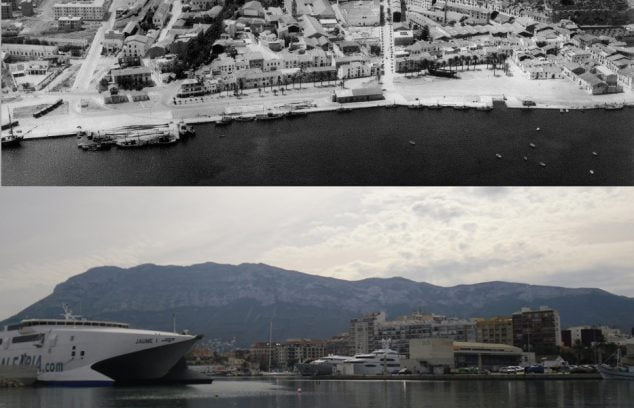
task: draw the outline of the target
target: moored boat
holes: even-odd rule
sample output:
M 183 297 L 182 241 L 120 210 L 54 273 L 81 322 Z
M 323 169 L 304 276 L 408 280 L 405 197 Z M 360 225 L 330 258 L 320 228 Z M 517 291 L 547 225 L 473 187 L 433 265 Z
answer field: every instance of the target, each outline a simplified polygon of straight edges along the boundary
M 247 122 L 252 121 L 256 119 L 256 115 L 254 114 L 242 114 L 244 115 L 237 116 L 235 119 L 236 121 L 241 122 Z
M 18 122 L 12 120 L 10 113 L 9 118 L 8 130 L 1 133 L 0 138 L 0 145 L 3 147 L 14 147 L 19 145 L 24 138 L 24 136 L 20 130 L 15 130 L 14 127 Z M 3 129 L 7 126 L 3 126 Z
M 216 121 L 215 124 L 217 126 L 225 126 L 231 124 L 233 120 L 233 118 L 229 116 L 225 115 L 223 116 L 222 116 L 220 120 Z
M 28 367 L 36 370 L 36 382 L 57 385 L 83 385 L 92 386 L 121 384 L 210 383 L 211 380 L 188 369 L 184 359 L 185 355 L 201 337 L 191 335 L 151 330 L 131 329 L 128 324 L 108 321 L 88 320 L 72 314 L 66 306 L 63 319 L 28 319 L 6 327 L 0 333 L 0 366 L 19 366 Z
M 286 114 L 287 118 L 293 118 L 298 117 L 307 116 L 308 112 L 304 111 L 295 110 L 291 110 Z
M 604 379 L 615 380 L 634 380 L 634 365 L 627 364 L 622 361 L 625 360 L 630 364 L 634 359 L 634 344 L 627 344 L 627 354 L 622 357 L 620 348 L 617 348 L 616 357 L 616 366 L 610 366 L 606 364 L 601 364 L 597 366 L 597 369 Z
M 259 121 L 262 120 L 273 120 L 280 119 L 284 117 L 284 113 L 280 112 L 266 112 L 268 113 L 258 114 L 254 118 Z
M 329 356 L 322 357 L 316 360 L 309 362 L 297 364 L 296 367 L 302 376 L 323 376 L 332 375 L 334 372 L 337 364 L 341 364 L 342 362 L 352 358 L 349 356 L 327 355 Z

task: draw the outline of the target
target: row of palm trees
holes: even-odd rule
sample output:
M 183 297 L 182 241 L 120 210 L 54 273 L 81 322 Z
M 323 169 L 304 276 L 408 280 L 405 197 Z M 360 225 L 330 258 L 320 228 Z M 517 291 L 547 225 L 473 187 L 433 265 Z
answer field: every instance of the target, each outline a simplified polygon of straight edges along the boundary
M 259 93 L 270 87 L 271 91 L 278 90 L 288 90 L 290 85 L 293 90 L 297 85 L 300 90 L 303 83 L 314 83 L 319 82 L 322 87 L 325 81 L 328 86 L 334 81 L 337 85 L 337 76 L 335 71 L 314 71 L 310 72 L 300 71 L 290 76 L 278 76 L 276 80 L 270 79 L 266 85 L 257 87 Z M 236 83 L 230 83 L 224 84 L 223 89 L 219 92 L 227 92 L 228 96 L 231 92 L 235 95 L 241 94 L 246 85 L 243 80 L 240 80 Z M 277 86 L 277 90 L 273 88 Z
M 500 66 L 504 67 L 505 73 L 507 68 L 505 62 L 508 57 L 505 53 L 492 53 L 483 58 L 477 55 L 459 55 L 438 61 L 421 60 L 420 66 L 417 66 L 418 70 L 424 70 L 430 68 L 437 68 L 453 70 L 457 71 L 460 66 L 461 71 L 465 71 L 465 65 L 468 72 L 470 65 L 475 71 L 475 67 L 480 64 L 485 63 L 488 70 L 490 66 L 494 71 Z

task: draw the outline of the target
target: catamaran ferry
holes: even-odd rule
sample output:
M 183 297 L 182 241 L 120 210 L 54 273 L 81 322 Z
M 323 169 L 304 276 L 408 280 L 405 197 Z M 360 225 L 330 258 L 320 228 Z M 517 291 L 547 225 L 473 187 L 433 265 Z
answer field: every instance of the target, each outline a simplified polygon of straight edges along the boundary
M 64 319 L 28 319 L 14 325 L 7 326 L 0 333 L 0 366 L 11 366 L 34 367 L 37 371 L 37 382 L 58 385 L 95 385 L 171 383 L 189 384 L 194 383 L 211 383 L 211 379 L 187 368 L 184 356 L 201 336 L 129 328 L 128 324 L 115 322 L 87 320 L 75 315 L 65 306 Z

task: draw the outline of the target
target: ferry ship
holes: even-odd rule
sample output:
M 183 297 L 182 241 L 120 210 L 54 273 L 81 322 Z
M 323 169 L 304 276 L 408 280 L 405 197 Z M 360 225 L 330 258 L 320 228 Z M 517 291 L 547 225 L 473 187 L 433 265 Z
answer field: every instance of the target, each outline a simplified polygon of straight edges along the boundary
M 28 319 L 14 325 L 7 326 L 0 333 L 0 366 L 34 367 L 37 371 L 36 382 L 44 384 L 82 386 L 92 386 L 142 384 L 194 384 L 211 383 L 211 379 L 187 368 L 184 356 L 202 336 L 130 328 L 128 324 L 108 321 L 87 320 L 75 315 L 65 306 L 64 319 Z

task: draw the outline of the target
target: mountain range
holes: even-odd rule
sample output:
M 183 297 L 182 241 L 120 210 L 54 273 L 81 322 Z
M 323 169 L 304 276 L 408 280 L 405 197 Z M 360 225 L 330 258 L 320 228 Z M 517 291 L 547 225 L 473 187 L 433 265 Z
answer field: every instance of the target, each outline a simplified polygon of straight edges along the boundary
M 475 284 L 443 287 L 401 278 L 375 278 L 353 281 L 317 276 L 278 268 L 263 264 L 247 264 L 233 265 L 205 263 L 188 266 L 164 266 L 145 264 L 129 268 L 106 266 L 93 268 L 56 286 L 53 293 L 4 321 L 0 326 L 27 318 L 60 318 L 63 303 L 91 319 L 103 319 L 127 322 L 134 327 L 171 330 L 175 315 L 178 331 L 185 328 L 210 338 L 228 341 L 234 338 L 237 345 L 247 346 L 257 341 L 267 341 L 269 333 L 269 322 L 273 321 L 273 338 L 280 341 L 289 338 L 326 338 L 348 330 L 350 319 L 375 311 L 386 311 L 389 320 L 418 310 L 457 317 L 485 317 L 509 315 L 523 307 L 537 308 L 545 304 L 559 311 L 563 328 L 574 325 L 609 325 L 628 330 L 634 326 L 634 298 L 618 296 L 597 288 L 567 288 L 495 281 Z

